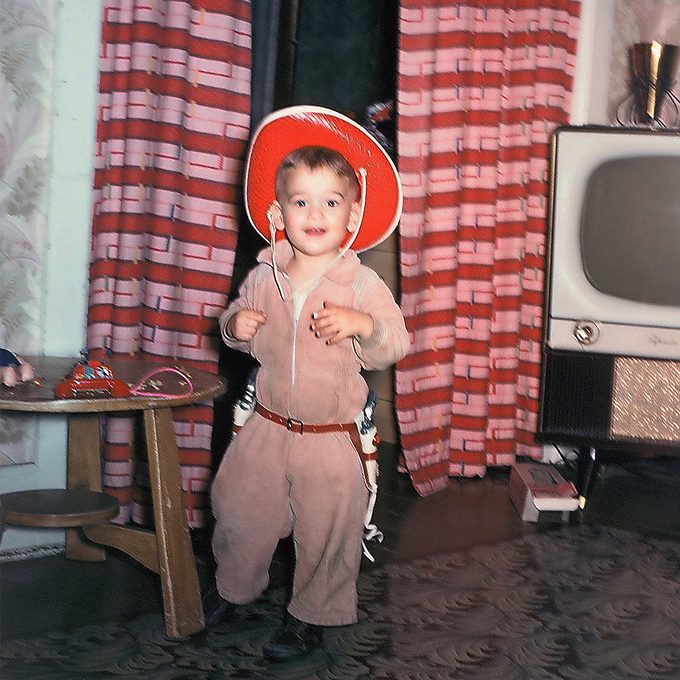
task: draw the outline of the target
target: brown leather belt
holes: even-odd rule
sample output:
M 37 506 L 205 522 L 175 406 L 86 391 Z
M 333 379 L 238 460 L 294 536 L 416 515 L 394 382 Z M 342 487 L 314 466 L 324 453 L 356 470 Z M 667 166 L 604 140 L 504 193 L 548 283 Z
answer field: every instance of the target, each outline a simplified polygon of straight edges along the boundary
M 284 427 L 288 430 L 299 434 L 310 433 L 324 433 L 345 431 L 351 434 L 357 432 L 357 428 L 356 423 L 318 424 L 310 424 L 272 412 L 258 402 L 256 405 L 255 411 L 265 418 Z
M 361 439 L 356 423 L 318 424 L 309 424 L 292 418 L 286 417 L 271 411 L 259 403 L 256 403 L 255 411 L 263 417 L 275 423 L 284 427 L 288 430 L 299 434 L 312 433 L 348 432 L 353 445 L 357 452 L 361 463 L 364 482 L 370 491 L 369 478 L 367 467 L 367 461 L 377 460 L 377 452 L 368 453 L 363 451 Z

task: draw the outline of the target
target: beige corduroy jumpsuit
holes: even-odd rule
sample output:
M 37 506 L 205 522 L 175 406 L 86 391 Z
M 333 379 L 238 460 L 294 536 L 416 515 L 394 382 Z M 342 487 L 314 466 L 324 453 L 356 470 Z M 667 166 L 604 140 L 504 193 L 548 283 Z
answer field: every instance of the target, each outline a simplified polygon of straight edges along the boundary
M 297 434 L 255 413 L 227 449 L 212 486 L 212 504 L 216 522 L 212 546 L 217 563 L 216 580 L 220 596 L 237 604 L 252 601 L 267 587 L 270 563 L 278 541 L 292 532 L 296 554 L 293 593 L 287 610 L 299 620 L 318 625 L 344 625 L 357 621 L 356 581 L 358 576 L 367 495 L 358 454 L 347 432 Z M 326 273 L 301 306 L 296 320 L 292 292 L 284 270 L 293 253 L 288 243 L 283 240 L 275 246 L 282 290 L 280 294 L 274 279 L 269 247 L 260 253 L 258 265 L 247 276 L 237 297 L 219 318 L 223 339 L 229 346 L 251 353 L 260 363 L 256 386 L 257 401 L 273 412 L 310 424 L 351 423 L 365 405 L 368 389 L 359 369 L 383 370 L 407 354 L 409 341 L 402 314 L 385 283 L 351 251 Z M 348 339 L 331 346 L 310 331 L 312 313 L 321 309 L 324 302 L 350 307 L 372 314 L 376 326 L 372 337 L 366 340 Z M 267 320 L 250 343 L 236 341 L 224 332 L 228 319 L 242 307 L 266 312 Z

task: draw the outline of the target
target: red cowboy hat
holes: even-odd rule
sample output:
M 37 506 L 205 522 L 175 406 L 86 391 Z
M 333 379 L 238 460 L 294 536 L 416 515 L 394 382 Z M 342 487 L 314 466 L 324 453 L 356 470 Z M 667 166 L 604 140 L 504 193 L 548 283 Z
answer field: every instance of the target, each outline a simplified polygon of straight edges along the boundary
M 275 174 L 280 163 L 291 151 L 304 146 L 324 146 L 340 152 L 357 172 L 360 184 L 365 181 L 365 207 L 362 221 L 351 248 L 359 252 L 369 249 L 387 238 L 395 228 L 401 216 L 402 204 L 402 191 L 397 170 L 387 153 L 369 133 L 354 121 L 332 110 L 314 106 L 295 106 L 276 111 L 265 117 L 253 134 L 246 161 L 245 184 L 245 208 L 250 221 L 263 238 L 270 240 L 268 211 L 275 198 Z M 275 238 L 282 238 L 286 235 L 279 230 Z

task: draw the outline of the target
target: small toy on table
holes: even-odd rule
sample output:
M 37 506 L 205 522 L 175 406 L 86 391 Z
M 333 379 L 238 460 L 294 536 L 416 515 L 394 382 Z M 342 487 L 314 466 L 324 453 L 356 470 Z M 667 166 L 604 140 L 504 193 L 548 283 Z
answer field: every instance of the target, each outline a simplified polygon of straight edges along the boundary
M 122 380 L 115 378 L 113 372 L 109 366 L 99 361 L 89 360 L 75 364 L 70 375 L 55 386 L 55 396 L 60 399 L 79 398 L 98 398 L 105 397 L 124 398 L 130 396 L 130 389 L 128 384 Z
M 35 379 L 35 372 L 32 366 L 9 350 L 4 348 L 0 348 L 0 382 L 7 387 L 14 387 L 17 383 L 30 381 Z

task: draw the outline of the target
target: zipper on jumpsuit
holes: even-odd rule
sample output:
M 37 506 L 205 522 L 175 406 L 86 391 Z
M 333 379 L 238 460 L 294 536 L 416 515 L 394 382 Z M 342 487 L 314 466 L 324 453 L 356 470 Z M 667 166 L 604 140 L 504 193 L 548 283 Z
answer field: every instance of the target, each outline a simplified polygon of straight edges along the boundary
M 302 314 L 303 309 L 309 297 L 318 285 L 318 281 L 312 288 L 302 295 L 299 301 L 295 299 L 294 293 L 291 302 L 292 310 L 291 308 L 293 323 L 293 336 L 291 360 L 291 402 L 297 402 L 294 393 L 296 386 L 296 370 L 297 348 L 297 341 L 299 324 L 299 320 Z
M 290 311 L 293 327 L 293 331 L 291 347 L 290 382 L 291 396 L 291 404 L 294 399 L 294 391 L 296 382 L 295 378 L 296 370 L 296 352 L 298 323 L 301 310 L 301 305 L 296 315 L 296 307 L 295 294 L 290 280 L 286 273 L 282 272 L 283 276 L 287 282 L 289 291 L 287 297 L 284 293 L 282 288 L 278 285 L 279 292 L 286 307 L 290 306 Z M 293 410 L 290 406 L 289 411 Z
M 298 336 L 299 322 L 304 307 L 310 295 L 320 285 L 318 280 L 307 291 L 295 293 L 290 285 L 290 299 L 285 301 L 290 305 L 290 310 L 293 326 L 293 331 L 291 357 L 291 373 L 290 377 L 291 393 L 291 406 L 290 411 L 294 411 L 292 404 L 297 402 L 295 393 L 296 385 L 297 340 Z M 289 285 L 291 281 L 288 279 Z
M 291 400 L 292 402 L 296 383 L 296 355 L 297 335 L 299 318 L 293 317 L 293 337 L 291 359 Z

